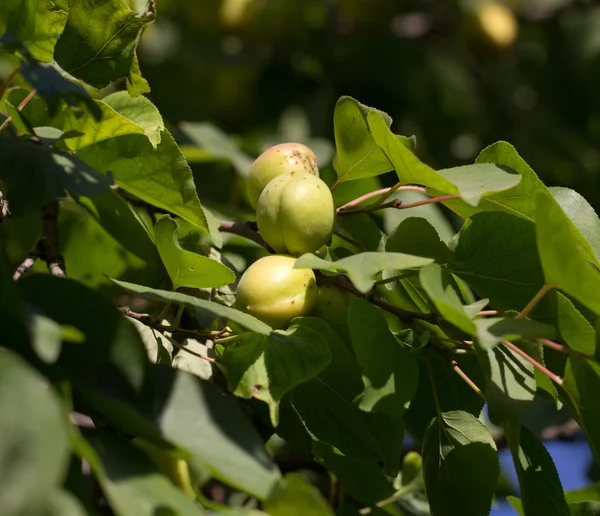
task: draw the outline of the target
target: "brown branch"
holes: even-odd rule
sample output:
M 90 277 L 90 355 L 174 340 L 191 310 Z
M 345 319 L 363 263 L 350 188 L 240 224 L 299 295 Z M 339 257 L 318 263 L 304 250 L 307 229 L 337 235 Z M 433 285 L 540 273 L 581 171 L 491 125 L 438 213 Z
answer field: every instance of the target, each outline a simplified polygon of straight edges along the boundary
M 544 338 L 539 338 L 538 341 L 543 345 L 550 348 L 566 354 L 575 355 L 587 359 L 594 360 L 595 356 L 584 353 Z
M 17 281 L 24 274 L 30 271 L 33 267 L 39 255 L 38 247 L 36 245 L 36 249 L 29 254 L 22 263 L 18 266 L 13 275 L 12 280 Z
M 256 229 L 255 223 L 249 222 L 243 222 L 221 221 L 219 228 L 220 231 L 238 235 L 248 239 L 271 251 L 271 249 L 262 238 Z
M 367 213 L 382 209 L 390 208 L 401 209 L 406 209 L 429 204 L 443 202 L 449 200 L 460 198 L 458 195 L 443 195 L 445 196 L 434 197 L 418 201 L 407 203 L 403 203 L 399 199 L 387 202 L 382 204 L 376 203 L 360 208 L 353 208 L 341 210 L 338 209 L 338 216 L 362 213 Z
M 37 89 L 33 89 L 23 100 L 18 106 L 16 110 L 21 111 L 26 106 L 35 95 L 37 93 Z M 0 126 L 0 132 L 12 121 L 12 117 L 8 116 Z
M 42 207 L 42 237 L 39 243 L 39 257 L 45 261 L 51 274 L 57 277 L 66 278 L 66 270 L 64 260 L 59 251 L 59 241 L 58 222 L 59 206 L 58 201 L 54 201 L 47 204 Z
M 380 195 L 388 195 L 393 191 L 417 191 L 425 193 L 426 192 L 426 188 L 419 186 L 406 185 L 398 188 L 393 187 L 385 188 L 373 191 L 365 194 L 337 208 L 338 212 L 341 210 L 345 210 L 356 206 L 367 200 Z

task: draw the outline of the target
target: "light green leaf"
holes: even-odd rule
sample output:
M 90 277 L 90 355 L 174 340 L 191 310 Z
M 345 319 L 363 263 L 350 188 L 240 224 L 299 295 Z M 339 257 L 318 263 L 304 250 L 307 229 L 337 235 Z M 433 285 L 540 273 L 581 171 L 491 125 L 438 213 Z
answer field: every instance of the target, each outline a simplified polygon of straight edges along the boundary
M 209 351 L 207 346 L 196 340 L 187 338 L 182 345 L 183 349 L 180 349 L 173 359 L 172 364 L 174 368 L 191 373 L 204 380 L 208 380 L 212 378 L 213 374 L 213 370 L 210 362 L 197 356 L 198 355 L 205 357 L 209 357 Z
M 533 223 L 511 214 L 498 212 L 484 212 L 475 215 L 467 221 L 461 230 L 457 246 L 454 252 L 454 261 L 449 270 L 467 282 L 479 296 L 490 299 L 490 303 L 494 308 L 502 310 L 522 310 L 540 289 L 544 283 L 543 275 L 535 241 L 535 227 Z
M 128 135 L 115 138 L 82 149 L 77 153 L 81 159 L 103 172 L 110 172 L 114 175 L 115 181 L 121 188 L 150 204 L 175 214 L 197 226 L 207 229 L 207 223 L 198 198 L 191 170 L 170 133 L 166 130 L 162 132 L 160 143 L 155 150 L 145 135 Z
M 494 347 L 504 340 L 512 341 L 521 339 L 554 338 L 556 331 L 553 327 L 539 322 L 525 319 L 491 317 L 489 318 L 481 318 L 474 321 L 477 328 L 477 338 L 476 343 L 481 349 L 488 350 Z
M 147 325 L 136 319 L 128 317 L 126 318 L 135 328 L 140 337 L 146 351 L 148 358 L 152 363 L 165 364 L 171 364 L 171 356 L 173 352 L 173 346 L 170 340 L 163 335 L 160 331 Z
M 65 26 L 68 14 L 66 10 L 61 9 L 51 0 L 3 0 L 0 6 L 0 34 L 10 34 L 20 43 L 26 46 L 28 50 L 35 59 L 46 62 L 52 61 L 55 45 Z
M 393 169 L 392 164 L 378 146 L 370 133 L 366 115 L 371 114 L 381 120 L 382 126 L 389 127 L 392 121 L 388 115 L 376 109 L 363 105 L 351 97 L 343 96 L 337 102 L 334 112 L 334 129 L 336 152 L 333 164 L 338 176 L 338 182 L 360 179 L 380 175 Z M 412 141 L 403 137 L 395 137 L 398 145 L 405 146 L 409 149 L 413 148 Z
M 98 3 L 93 0 L 79 0 L 71 4 L 66 27 L 55 48 L 54 58 L 59 65 L 70 74 L 97 88 L 102 88 L 121 78 L 125 78 L 134 83 L 139 82 L 139 70 L 135 56 L 138 41 L 145 26 L 155 19 L 155 8 L 153 2 L 148 5 L 148 11 L 139 13 L 132 12 L 123 0 L 108 0 Z
M 600 316 L 600 270 L 588 260 L 580 243 L 580 234 L 574 225 L 554 200 L 547 194 L 540 193 L 537 197 L 536 216 L 536 229 L 537 243 L 546 284 L 562 290 L 576 299 Z
M 433 263 L 421 269 L 419 273 L 419 277 L 421 284 L 442 316 L 452 324 L 471 335 L 475 334 L 476 330 L 474 323 L 466 312 L 457 294 L 452 285 L 448 276 L 439 265 Z
M 68 467 L 69 449 L 69 441 L 67 419 L 60 401 L 47 381 L 21 359 L 4 348 L 0 348 L 0 428 L 2 428 L 0 443 L 0 477 L 2 481 L 0 492 L 0 513 L 4 516 L 19 516 L 25 514 L 39 514 L 40 509 L 44 507 L 55 489 L 62 483 Z
M 60 354 L 63 330 L 62 326 L 46 316 L 38 310 L 32 309 L 29 314 L 28 327 L 32 346 L 39 358 L 47 364 L 53 364 L 57 359 Z
M 579 422 L 584 430 L 597 463 L 600 464 L 600 398 L 598 394 L 600 390 L 600 364 L 575 356 L 570 356 L 567 361 L 564 378 L 564 385 L 578 417 Z
M 600 481 L 595 483 L 578 489 L 567 491 L 565 493 L 565 497 L 568 503 L 577 503 L 587 501 L 593 501 L 600 502 Z
M 584 501 L 586 502 L 569 503 L 570 516 L 600 516 L 600 502 L 596 501 Z
M 249 334 L 226 347 L 223 357 L 223 362 L 226 368 L 230 390 L 236 395 L 246 398 L 254 397 L 262 400 L 269 404 L 272 423 L 277 427 L 279 420 L 279 403 L 285 394 L 299 384 L 308 381 L 324 370 L 331 361 L 331 354 L 326 339 L 329 329 L 324 321 L 314 318 L 296 318 L 287 330 L 275 330 L 269 336 Z
M 270 516 L 335 516 L 333 510 L 323 497 L 318 489 L 310 484 L 301 475 L 292 473 L 285 476 L 275 487 L 273 491 L 265 502 L 263 507 Z
M 238 173 L 243 177 L 247 177 L 254 160 L 241 150 L 237 144 L 233 142 L 229 136 L 216 126 L 208 123 L 202 123 L 182 122 L 180 127 L 184 134 L 187 136 L 199 147 L 207 150 L 212 156 L 231 161 Z
M 88 516 L 85 508 L 78 498 L 69 491 L 58 489 L 49 498 L 46 505 L 46 512 L 43 513 L 43 516 Z
M 542 443 L 525 427 L 520 424 L 519 420 L 515 418 L 506 422 L 504 426 L 506 438 L 507 438 L 519 480 L 522 505 L 525 516 L 536 516 L 544 514 L 560 516 L 571 516 L 563 491 L 562 486 L 552 459 Z
M 179 226 L 169 215 L 164 215 L 156 223 L 154 231 L 156 246 L 172 281 L 174 291 L 183 286 L 194 288 L 213 288 L 233 283 L 236 278 L 234 272 L 219 262 L 198 254 L 182 249 L 177 238 Z
M 172 483 L 167 477 L 159 472 L 156 466 L 147 455 L 127 440 L 104 430 L 84 430 L 81 439 L 85 438 L 87 442 L 78 444 L 81 450 L 85 450 L 84 457 L 90 465 L 92 471 L 110 506 L 117 516 L 126 516 L 135 514 L 141 516 L 155 516 L 159 510 L 171 509 L 177 516 L 201 516 L 206 512 Z
M 5 138 L 0 140 L 0 154 L 4 160 L 0 172 L 0 178 L 4 183 L 3 193 L 10 203 L 12 215 L 17 216 L 38 209 L 43 205 L 60 197 L 66 197 L 66 191 L 73 195 L 93 196 L 109 188 L 112 183 L 111 179 L 72 155 L 14 138 Z
M 489 194 L 510 189 L 520 182 L 519 174 L 512 174 L 493 164 L 477 164 L 436 171 L 422 162 L 405 146 L 397 138 L 377 113 L 371 111 L 368 116 L 369 127 L 377 145 L 381 148 L 393 166 L 402 184 L 419 184 L 434 190 L 436 195 L 447 194 L 459 195 L 466 203 L 472 206 L 477 206 L 483 197 Z
M 270 326 L 250 315 L 232 308 L 177 292 L 166 291 L 147 287 L 113 279 L 112 281 L 125 290 L 135 295 L 148 300 L 187 306 L 193 308 L 198 308 L 208 312 L 218 317 L 223 317 L 231 320 L 241 325 L 251 331 L 265 335 L 269 335 L 273 329 Z
M 356 299 L 352 303 L 348 312 L 348 322 L 351 334 L 353 347 L 362 370 L 364 389 L 358 407 L 365 411 L 385 413 L 393 416 L 401 416 L 409 405 L 416 391 L 418 383 L 418 365 L 414 357 L 410 355 L 396 339 L 389 329 L 384 317 L 376 307 L 364 300 Z
M 561 336 L 565 343 L 571 348 L 582 353 L 590 355 L 595 355 L 596 351 L 596 331 L 589 322 L 566 296 L 559 292 L 556 292 L 556 307 L 558 328 Z
M 297 259 L 294 268 L 307 268 L 345 273 L 360 292 L 365 293 L 371 289 L 379 273 L 385 270 L 401 270 L 421 267 L 432 263 L 432 259 L 420 257 L 399 253 L 365 252 L 342 259 L 335 262 L 330 262 L 309 253 L 303 255 Z
M 453 411 L 443 413 L 432 421 L 426 431 L 423 444 L 423 470 L 426 490 L 432 516 L 484 516 L 489 514 L 499 472 L 499 467 L 495 443 L 485 426 L 471 414 L 461 411 Z

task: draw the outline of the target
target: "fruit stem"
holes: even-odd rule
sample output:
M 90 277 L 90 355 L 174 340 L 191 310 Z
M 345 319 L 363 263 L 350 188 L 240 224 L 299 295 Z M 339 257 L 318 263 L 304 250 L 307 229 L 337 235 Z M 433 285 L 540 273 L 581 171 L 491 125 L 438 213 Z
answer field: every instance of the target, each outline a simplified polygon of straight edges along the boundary
M 550 378 L 554 382 L 561 387 L 563 384 L 563 379 L 551 371 L 522 350 L 516 345 L 509 341 L 503 341 L 503 344 L 526 360 L 536 368 Z
M 363 195 L 341 206 L 337 209 L 338 211 L 347 209 L 352 208 L 371 198 L 376 197 L 382 195 L 382 200 L 378 200 L 377 203 L 383 202 L 392 192 L 393 187 L 389 187 L 370 192 Z M 405 191 L 417 191 L 425 193 L 426 189 L 423 187 L 419 186 L 406 185 L 397 188 L 396 190 Z

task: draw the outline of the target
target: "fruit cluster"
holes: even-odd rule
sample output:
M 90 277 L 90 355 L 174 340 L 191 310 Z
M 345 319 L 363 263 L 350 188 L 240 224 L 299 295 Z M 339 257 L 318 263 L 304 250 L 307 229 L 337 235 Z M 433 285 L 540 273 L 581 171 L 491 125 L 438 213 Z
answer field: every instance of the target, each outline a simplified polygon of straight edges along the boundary
M 334 227 L 335 209 L 330 189 L 320 178 L 315 154 L 307 146 L 296 143 L 285 143 L 270 148 L 257 158 L 251 169 L 247 184 L 248 199 L 256 211 L 257 228 L 265 242 L 277 253 L 261 258 L 249 267 L 240 280 L 238 287 L 237 306 L 274 327 L 281 328 L 294 318 L 312 313 L 324 315 L 339 313 L 341 305 L 346 306 L 345 296 L 332 287 L 318 287 L 314 273 L 309 269 L 294 269 L 296 256 L 317 251 L 329 241 Z M 331 321 L 335 327 L 339 321 Z

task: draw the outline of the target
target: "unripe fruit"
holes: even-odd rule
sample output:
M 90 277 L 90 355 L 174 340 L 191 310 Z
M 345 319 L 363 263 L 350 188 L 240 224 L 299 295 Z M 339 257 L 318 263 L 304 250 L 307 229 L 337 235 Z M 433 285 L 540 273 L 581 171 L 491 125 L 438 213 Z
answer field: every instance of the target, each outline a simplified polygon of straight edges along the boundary
M 331 326 L 340 336 L 344 338 L 348 336 L 347 317 L 349 306 L 351 301 L 346 293 L 331 285 L 325 284 L 318 287 L 318 299 L 315 307 L 311 315 L 321 318 Z
M 260 195 L 269 182 L 278 175 L 294 171 L 303 171 L 318 177 L 319 175 L 315 154 L 311 149 L 302 144 L 296 143 L 283 143 L 270 148 L 261 154 L 255 161 L 250 171 L 247 183 L 247 194 L 252 207 L 256 208 Z
M 518 23 L 512 11 L 502 4 L 495 1 L 490 1 L 482 4 L 475 13 L 475 18 L 479 31 L 495 48 L 502 49 L 509 47 L 515 41 L 518 31 Z
M 261 236 L 276 252 L 297 255 L 316 251 L 328 241 L 333 231 L 335 212 L 332 195 L 327 185 L 320 178 L 304 172 L 291 172 L 274 178 L 267 186 L 260 197 L 257 208 L 257 224 Z
M 296 259 L 290 256 L 270 255 L 260 259 L 250 266 L 242 276 L 238 284 L 236 306 L 242 310 L 254 316 L 275 328 L 281 328 L 285 326 L 295 317 L 306 315 L 313 309 L 318 297 L 315 275 L 311 269 L 293 269 Z

